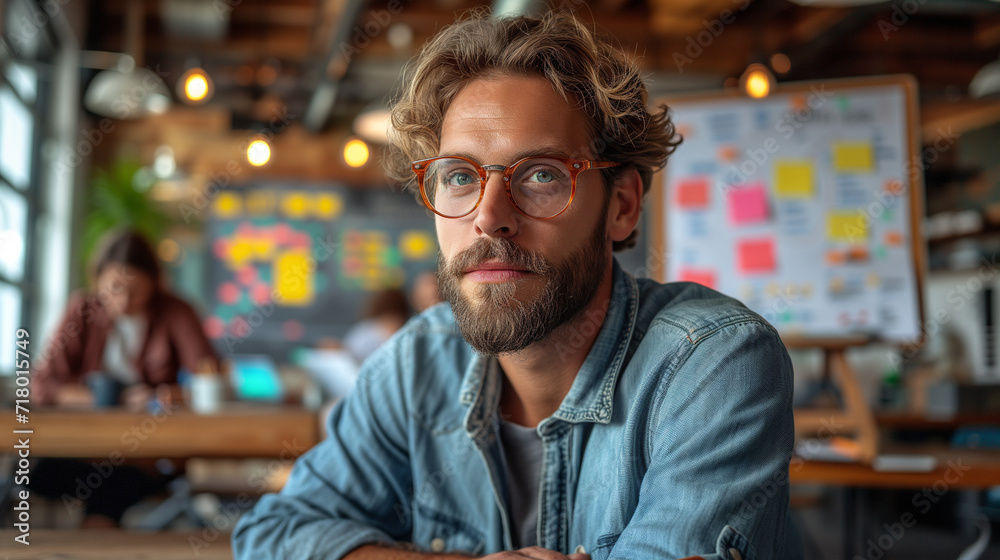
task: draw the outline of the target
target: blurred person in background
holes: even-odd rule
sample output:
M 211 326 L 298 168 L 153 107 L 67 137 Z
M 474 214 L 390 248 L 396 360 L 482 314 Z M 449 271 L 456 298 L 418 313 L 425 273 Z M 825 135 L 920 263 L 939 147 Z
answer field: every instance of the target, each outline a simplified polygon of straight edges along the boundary
M 411 291 L 411 300 L 416 313 L 420 313 L 429 308 L 443 301 L 439 290 L 436 272 L 427 271 L 420 274 L 415 278 Z
M 345 349 L 356 359 L 359 364 L 364 362 L 366 358 L 402 327 L 411 315 L 411 308 L 404 291 L 397 288 L 387 288 L 373 294 L 367 302 L 362 321 L 352 327 L 345 335 L 343 343 Z
M 124 230 L 109 234 L 103 241 L 92 262 L 93 290 L 73 294 L 60 324 L 36 366 L 31 397 L 37 404 L 76 407 L 102 407 L 122 405 L 133 411 L 143 411 L 152 406 L 169 406 L 180 401 L 178 373 L 181 368 L 193 370 L 218 367 L 218 359 L 202 328 L 198 316 L 190 305 L 167 289 L 163 284 L 160 265 L 150 243 L 136 231 Z M 85 480 L 97 467 L 80 460 L 44 458 L 37 463 L 31 478 L 31 489 L 55 500 L 73 496 L 84 501 L 84 527 L 117 526 L 126 510 L 146 497 L 162 490 L 171 477 L 159 472 L 151 463 L 131 462 L 117 466 L 109 473 L 100 472 L 103 482 L 85 496 L 77 490 L 78 480 Z
M 122 386 L 119 402 L 133 410 L 144 410 L 159 385 L 173 386 L 169 396 L 160 391 L 168 402 L 179 396 L 176 385 L 180 368 L 195 371 L 209 363 L 217 368 L 217 357 L 201 326 L 201 321 L 191 306 L 164 286 L 159 262 L 150 243 L 138 232 L 126 230 L 112 233 L 104 239 L 91 264 L 94 290 L 75 294 L 71 298 L 61 322 L 36 368 L 32 396 L 40 405 L 94 406 L 94 393 L 87 383 L 95 377 L 103 376 L 119 382 Z

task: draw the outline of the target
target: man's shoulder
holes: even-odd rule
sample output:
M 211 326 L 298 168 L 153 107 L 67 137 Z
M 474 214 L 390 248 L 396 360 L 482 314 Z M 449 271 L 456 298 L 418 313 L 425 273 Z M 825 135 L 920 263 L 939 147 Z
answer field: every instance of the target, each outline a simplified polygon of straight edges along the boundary
M 749 323 L 757 323 L 769 330 L 774 330 L 767 321 L 736 299 L 699 284 L 691 282 L 674 282 L 663 284 L 650 280 L 639 280 L 639 302 L 638 319 L 647 329 L 657 325 L 675 328 L 683 332 L 685 337 L 693 342 L 733 325 Z

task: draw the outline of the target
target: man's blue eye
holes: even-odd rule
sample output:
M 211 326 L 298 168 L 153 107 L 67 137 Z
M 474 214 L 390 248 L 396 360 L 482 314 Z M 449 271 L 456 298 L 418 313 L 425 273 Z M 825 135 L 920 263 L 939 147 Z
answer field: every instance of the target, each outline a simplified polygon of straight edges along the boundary
M 465 186 L 473 183 L 474 180 L 471 174 L 465 173 L 456 173 L 451 176 L 449 183 L 458 186 Z
M 547 171 L 538 171 L 532 175 L 532 181 L 540 183 L 547 183 L 553 181 L 555 178 L 551 172 Z

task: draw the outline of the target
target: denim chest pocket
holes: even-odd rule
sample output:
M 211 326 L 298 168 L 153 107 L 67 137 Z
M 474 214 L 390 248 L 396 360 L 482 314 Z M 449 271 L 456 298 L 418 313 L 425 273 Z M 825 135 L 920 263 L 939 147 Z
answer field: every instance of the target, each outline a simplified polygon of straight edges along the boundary
M 486 537 L 483 532 L 462 519 L 436 510 L 424 504 L 416 504 L 413 513 L 413 544 L 422 551 L 431 553 L 458 552 L 476 555 L 480 554 L 486 547 Z
M 595 549 L 591 553 L 591 560 L 607 560 L 621 533 L 605 534 L 598 538 Z

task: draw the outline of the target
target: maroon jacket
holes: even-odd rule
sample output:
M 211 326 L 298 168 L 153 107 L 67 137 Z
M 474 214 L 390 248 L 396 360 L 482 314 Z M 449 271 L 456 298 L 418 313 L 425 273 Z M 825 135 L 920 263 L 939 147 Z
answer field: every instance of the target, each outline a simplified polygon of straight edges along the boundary
M 33 401 L 42 404 L 54 404 L 58 387 L 71 383 L 84 383 L 85 374 L 102 369 L 103 357 L 107 336 L 112 326 L 112 320 L 95 294 L 75 294 L 71 299 L 60 325 L 42 355 L 35 361 L 31 395 Z M 194 371 L 206 357 L 217 361 L 216 354 L 203 331 L 199 319 L 191 306 L 178 297 L 160 290 L 153 296 L 146 315 L 147 328 L 143 344 L 135 365 L 143 382 L 153 386 L 163 383 L 176 383 L 178 370 L 182 367 Z

